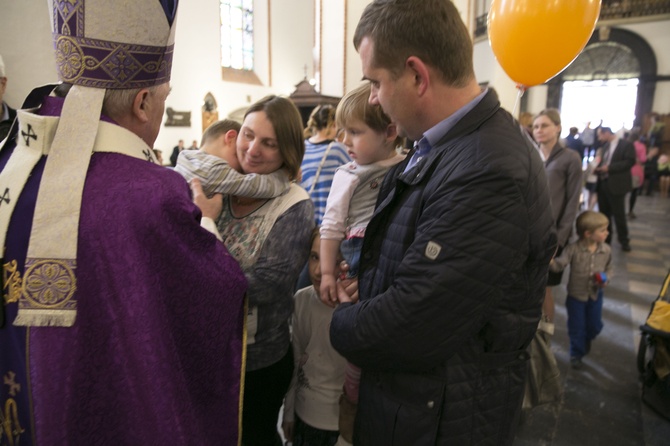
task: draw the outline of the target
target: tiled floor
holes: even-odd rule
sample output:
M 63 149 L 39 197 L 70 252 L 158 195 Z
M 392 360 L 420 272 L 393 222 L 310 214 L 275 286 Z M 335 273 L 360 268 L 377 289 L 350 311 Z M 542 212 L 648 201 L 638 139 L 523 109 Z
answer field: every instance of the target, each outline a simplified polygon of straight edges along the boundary
M 637 218 L 629 221 L 632 252 L 623 253 L 615 240 L 612 245 L 614 266 L 610 285 L 606 288 L 603 311 L 604 329 L 593 344 L 591 353 L 584 358 L 584 369 L 575 371 L 569 367 L 568 340 L 566 327 L 565 286 L 561 285 L 554 289 L 556 304 L 556 330 L 552 346 L 558 362 L 564 384 L 563 397 L 559 402 L 537 407 L 528 412 L 518 431 L 514 446 L 574 446 L 615 445 L 670 446 L 670 421 L 663 419 L 641 402 L 636 359 L 639 340 L 639 327 L 644 321 L 670 267 L 670 199 L 655 197 L 638 197 L 635 211 Z

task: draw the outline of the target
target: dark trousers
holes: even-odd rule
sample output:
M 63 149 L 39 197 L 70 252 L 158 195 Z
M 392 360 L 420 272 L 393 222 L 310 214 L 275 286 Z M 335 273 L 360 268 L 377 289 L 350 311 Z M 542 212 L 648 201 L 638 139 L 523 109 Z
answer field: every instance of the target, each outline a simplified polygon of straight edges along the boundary
M 658 181 L 658 176 L 656 175 L 647 175 L 645 172 L 644 190 L 645 195 L 650 196 L 652 195 L 657 185 Z
M 610 193 L 607 186 L 607 180 L 599 180 L 598 185 L 598 203 L 599 211 L 608 217 L 609 221 L 608 229 L 609 233 L 606 242 L 611 245 L 613 230 L 612 221 L 613 219 L 616 227 L 617 237 L 621 245 L 628 245 L 629 241 L 628 230 L 625 207 L 625 194 L 621 195 L 615 195 Z
M 246 446 L 282 446 L 277 427 L 279 412 L 285 395 L 287 391 L 292 377 L 294 365 L 292 349 L 290 347 L 288 353 L 276 363 L 262 369 L 247 372 L 245 376 L 243 410 L 243 420 L 242 443 Z
M 582 358 L 587 352 L 587 347 L 590 343 L 601 331 L 603 327 L 602 316 L 603 292 L 601 288 L 598 292 L 596 301 L 590 299 L 585 303 L 571 296 L 566 297 L 567 321 L 568 331 L 570 342 L 570 357 Z
M 339 431 L 329 431 L 315 428 L 307 424 L 299 417 L 295 414 L 295 421 L 293 445 L 296 446 L 333 446 L 337 443 L 339 435 Z
M 633 213 L 633 212 L 638 194 L 639 196 L 642 192 L 642 186 L 635 188 L 630 192 L 629 203 L 629 213 Z

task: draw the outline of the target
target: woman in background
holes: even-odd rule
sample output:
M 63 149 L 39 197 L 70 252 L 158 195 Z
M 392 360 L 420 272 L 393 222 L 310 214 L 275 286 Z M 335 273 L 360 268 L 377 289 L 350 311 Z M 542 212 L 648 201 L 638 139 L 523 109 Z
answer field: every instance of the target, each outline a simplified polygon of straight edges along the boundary
M 539 113 L 533 121 L 533 136 L 539 146 L 539 152 L 545 164 L 545 170 L 547 177 L 551 201 L 552 212 L 556 226 L 558 249 L 556 255 L 560 254 L 562 248 L 568 244 L 579 207 L 581 191 L 583 182 L 582 165 L 580 158 L 575 151 L 563 147 L 559 142 L 561 130 L 561 120 L 560 115 L 556 109 L 546 109 Z M 553 323 L 554 313 L 554 305 L 551 287 L 560 284 L 563 273 L 553 273 L 549 272 L 543 310 L 543 317 L 546 322 Z
M 338 167 L 351 161 L 345 146 L 335 140 L 336 133 L 335 116 L 335 108 L 330 105 L 320 105 L 313 110 L 304 133 L 305 137 L 305 154 L 301 166 L 302 179 L 300 184 L 308 193 L 314 205 L 315 225 L 320 226 L 325 211 L 326 203 L 334 174 Z

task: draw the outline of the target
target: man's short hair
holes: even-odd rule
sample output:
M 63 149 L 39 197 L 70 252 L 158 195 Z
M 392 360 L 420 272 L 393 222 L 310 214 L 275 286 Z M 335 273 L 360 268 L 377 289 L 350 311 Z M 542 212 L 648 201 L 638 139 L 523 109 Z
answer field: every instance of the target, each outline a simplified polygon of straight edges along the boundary
M 203 134 L 200 145 L 202 147 L 209 141 L 214 140 L 231 130 L 235 130 L 238 134 L 242 125 L 236 121 L 229 119 L 224 119 L 216 122 L 212 124 L 207 128 Z
M 607 133 L 609 134 L 613 134 L 613 132 L 611 128 L 609 127 L 605 127 L 603 126 L 599 128 L 601 132 Z
M 463 87 L 474 77 L 473 58 L 473 47 L 470 35 L 457 9 L 450 0 L 375 0 L 366 7 L 357 26 L 354 36 L 354 44 L 357 51 L 364 37 L 369 37 L 374 44 L 372 64 L 376 67 L 388 69 L 396 79 L 403 70 L 408 57 L 415 56 L 438 71 L 444 83 L 454 87 Z
M 588 210 L 581 213 L 576 220 L 576 230 L 580 239 L 584 237 L 586 231 L 594 231 L 601 227 L 609 225 L 609 219 L 604 213 Z
M 135 88 L 131 89 L 106 89 L 102 109 L 102 114 L 111 118 L 116 118 L 127 115 L 131 112 L 133 105 L 133 101 L 142 88 Z M 155 95 L 162 84 L 147 87 L 150 95 Z

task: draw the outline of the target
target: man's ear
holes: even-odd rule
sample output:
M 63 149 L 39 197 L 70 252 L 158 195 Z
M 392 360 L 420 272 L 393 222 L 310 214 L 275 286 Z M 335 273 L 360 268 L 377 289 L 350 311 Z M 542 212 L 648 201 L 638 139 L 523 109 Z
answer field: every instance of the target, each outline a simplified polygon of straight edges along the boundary
M 428 68 L 424 62 L 420 58 L 416 56 L 409 56 L 405 63 L 406 68 L 411 71 L 414 77 L 414 83 L 419 95 L 424 95 L 430 84 L 430 73 Z
M 149 101 L 150 93 L 147 88 L 142 88 L 136 95 L 133 101 L 133 106 L 132 110 L 133 114 L 140 122 L 145 123 L 149 121 Z

